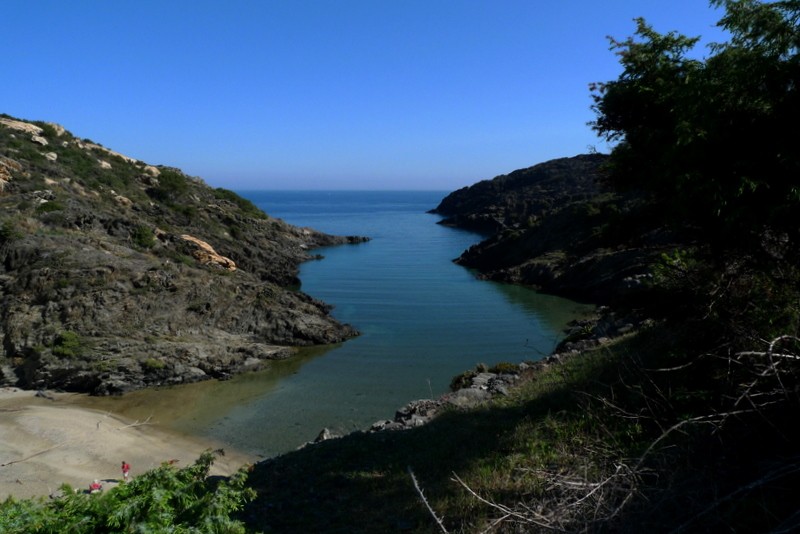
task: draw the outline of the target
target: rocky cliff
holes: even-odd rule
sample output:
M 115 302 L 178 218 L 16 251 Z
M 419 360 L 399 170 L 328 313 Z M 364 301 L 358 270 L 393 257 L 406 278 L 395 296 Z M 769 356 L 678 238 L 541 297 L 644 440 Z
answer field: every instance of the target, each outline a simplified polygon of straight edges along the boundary
M 442 224 L 487 232 L 487 239 L 464 252 L 455 262 L 478 270 L 484 278 L 531 286 L 543 291 L 586 301 L 608 303 L 635 292 L 649 276 L 653 263 L 674 246 L 674 237 L 642 209 L 642 202 L 634 192 L 624 196 L 613 192 L 604 182 L 606 155 L 589 154 L 553 160 L 480 182 L 451 193 L 432 212 L 446 216 Z
M 18 120 L 4 115 L 0 117 L 0 330 L 3 343 L 0 359 L 0 382 L 31 388 L 55 388 L 106 395 L 148 386 L 200 380 L 258 368 L 264 359 L 288 357 L 293 346 L 336 343 L 358 334 L 353 328 L 330 317 L 330 307 L 297 290 L 299 263 L 314 258 L 309 251 L 315 247 L 365 241 L 358 237 L 339 237 L 293 226 L 269 216 L 231 191 L 213 188 L 175 168 L 149 165 L 75 136 L 56 124 Z

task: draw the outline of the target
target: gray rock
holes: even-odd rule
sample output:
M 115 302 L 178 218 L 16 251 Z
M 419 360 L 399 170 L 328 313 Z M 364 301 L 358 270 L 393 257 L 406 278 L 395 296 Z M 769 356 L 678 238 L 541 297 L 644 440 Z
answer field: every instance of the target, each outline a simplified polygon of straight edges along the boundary
M 318 443 L 320 442 L 329 440 L 334 438 L 335 437 L 328 428 L 323 428 L 314 441 L 314 443 Z

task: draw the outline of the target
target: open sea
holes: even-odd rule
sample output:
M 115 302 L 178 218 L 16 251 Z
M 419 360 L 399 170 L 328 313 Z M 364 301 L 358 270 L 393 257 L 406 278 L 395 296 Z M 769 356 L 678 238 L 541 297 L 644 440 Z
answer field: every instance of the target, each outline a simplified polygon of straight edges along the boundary
M 392 418 L 396 410 L 411 400 L 433 397 L 447 391 L 452 377 L 480 363 L 515 362 L 540 359 L 554 348 L 568 322 L 589 308 L 564 299 L 539 294 L 525 288 L 479 280 L 470 271 L 451 262 L 463 251 L 482 239 L 482 235 L 439 225 L 440 216 L 428 214 L 448 192 L 426 191 L 379 192 L 330 191 L 240 191 L 262 210 L 291 224 L 309 227 L 332 234 L 369 236 L 372 240 L 367 243 L 316 249 L 325 259 L 303 263 L 300 270 L 301 290 L 334 306 L 333 316 L 358 328 L 362 335 L 339 345 L 306 349 L 287 361 L 271 363 L 268 370 L 240 376 L 224 382 L 214 381 L 127 394 L 121 398 L 92 401 L 93 406 L 140 420 L 151 415 L 161 424 L 179 432 L 211 438 L 247 453 L 267 457 L 286 452 L 314 439 L 324 427 L 338 434 L 368 427 L 375 421 Z

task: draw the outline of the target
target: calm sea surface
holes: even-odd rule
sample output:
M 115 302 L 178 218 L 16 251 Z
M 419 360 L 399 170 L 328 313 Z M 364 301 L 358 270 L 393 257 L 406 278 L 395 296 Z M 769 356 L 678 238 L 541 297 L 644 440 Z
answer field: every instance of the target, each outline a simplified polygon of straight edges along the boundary
M 462 251 L 481 240 L 481 235 L 438 225 L 439 216 L 428 214 L 447 192 L 256 192 L 240 192 L 263 210 L 294 225 L 311 227 L 332 234 L 370 236 L 371 242 L 315 250 L 325 258 L 301 265 L 302 291 L 335 306 L 333 316 L 358 328 L 362 335 L 339 345 L 305 350 L 288 361 L 272 363 L 267 371 L 241 376 L 225 382 L 211 382 L 129 394 L 119 399 L 89 400 L 94 406 L 139 419 L 153 415 L 154 420 L 181 432 L 213 438 L 242 451 L 266 457 L 285 452 L 311 440 L 325 427 L 337 433 L 364 428 L 378 420 L 392 418 L 396 409 L 413 399 L 428 398 L 445 392 L 453 376 L 480 363 L 515 362 L 540 358 L 553 350 L 567 322 L 588 308 L 584 306 L 514 286 L 477 280 L 472 272 L 451 263 Z

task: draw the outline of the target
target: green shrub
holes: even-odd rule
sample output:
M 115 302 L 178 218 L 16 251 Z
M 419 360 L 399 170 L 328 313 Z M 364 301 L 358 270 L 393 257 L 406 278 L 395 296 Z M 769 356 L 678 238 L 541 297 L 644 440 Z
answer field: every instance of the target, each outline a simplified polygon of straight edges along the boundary
M 189 185 L 185 176 L 179 172 L 168 169 L 162 169 L 158 177 L 158 185 L 148 190 L 147 193 L 154 199 L 164 203 L 170 204 L 176 201 L 188 191 Z
M 192 219 L 197 216 L 198 212 L 196 206 L 190 205 L 184 205 L 172 204 L 171 206 L 174 211 L 182 215 L 188 219 Z
M 121 484 L 107 491 L 96 494 L 80 493 L 65 484 L 61 489 L 62 497 L 46 500 L 41 499 L 17 500 L 10 498 L 0 504 L 0 531 L 8 534 L 69 532 L 74 533 L 119 532 L 146 532 L 245 533 L 244 525 L 230 516 L 255 497 L 254 490 L 245 487 L 248 471 L 244 467 L 226 480 L 209 480 L 208 474 L 216 455 L 220 452 L 205 451 L 192 466 L 179 469 L 166 461 L 159 467 L 134 478 L 131 482 Z
M 469 370 L 462 373 L 453 377 L 450 384 L 450 390 L 455 392 L 459 390 L 470 386 L 474 377 L 477 376 L 477 372 Z
M 519 372 L 519 365 L 514 363 L 506 362 L 499 362 L 490 368 L 489 371 L 490 373 L 501 374 L 513 374 Z
M 4 221 L 0 227 L 0 245 L 19 239 L 23 236 L 22 232 L 18 230 L 15 224 L 11 221 Z
M 44 137 L 52 140 L 58 137 L 55 127 L 51 124 L 45 122 L 39 121 L 34 121 L 33 124 L 40 127 L 42 131 L 41 135 Z
M 65 209 L 65 206 L 57 201 L 49 201 L 38 205 L 36 209 L 36 214 L 48 213 L 56 211 L 61 211 Z
M 155 358 L 147 358 L 142 364 L 143 367 L 148 370 L 159 370 L 165 368 L 166 366 L 165 362 L 159 359 Z
M 131 235 L 131 238 L 134 244 L 145 249 L 151 249 L 155 244 L 155 236 L 153 231 L 146 226 L 140 225 L 135 227 Z
M 222 188 L 216 188 L 214 191 L 215 198 L 228 201 L 234 203 L 244 213 L 250 216 L 263 219 L 267 215 L 249 200 L 244 198 L 232 191 Z
M 70 331 L 64 331 L 57 337 L 52 349 L 54 355 L 64 358 L 75 358 L 81 355 L 83 351 L 83 344 L 81 338 L 77 333 Z

